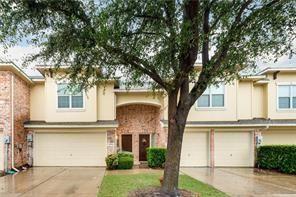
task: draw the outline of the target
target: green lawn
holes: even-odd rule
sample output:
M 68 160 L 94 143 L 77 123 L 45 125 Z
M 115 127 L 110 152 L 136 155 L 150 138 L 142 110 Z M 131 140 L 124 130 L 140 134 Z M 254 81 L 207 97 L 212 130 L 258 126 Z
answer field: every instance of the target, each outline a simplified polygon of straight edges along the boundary
M 123 175 L 124 174 L 116 175 L 106 175 L 104 178 L 99 191 L 98 197 L 123 197 L 127 196 L 129 191 L 141 188 L 152 186 L 160 186 L 159 180 L 158 180 L 161 175 L 157 173 L 139 173 L 141 174 Z M 180 175 L 180 182 L 179 186 L 180 188 L 192 191 L 197 192 L 203 197 L 212 196 L 218 197 L 227 196 L 227 195 L 223 193 L 208 185 L 198 181 L 186 175 Z

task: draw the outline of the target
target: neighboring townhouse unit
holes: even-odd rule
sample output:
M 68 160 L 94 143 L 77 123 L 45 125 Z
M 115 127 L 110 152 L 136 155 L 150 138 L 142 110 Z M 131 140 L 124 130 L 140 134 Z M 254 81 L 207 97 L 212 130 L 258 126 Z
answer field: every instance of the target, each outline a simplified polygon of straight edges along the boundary
M 24 81 L 30 88 L 30 95 L 26 99 L 30 100 L 30 118 L 23 119 L 26 132 L 26 139 L 29 143 L 25 144 L 28 157 L 24 157 L 35 166 L 104 166 L 106 155 L 121 150 L 134 152 L 136 165 L 146 160 L 146 148 L 150 146 L 165 147 L 167 142 L 167 96 L 161 91 L 153 92 L 146 88 L 135 87 L 127 91 L 124 86 L 115 81 L 110 81 L 104 86 L 96 86 L 86 91 L 80 91 L 74 88 L 67 88 L 67 80 L 61 79 L 50 72 L 48 67 L 37 67 L 44 77 L 32 78 Z M 181 159 L 181 166 L 208 166 L 212 167 L 227 166 L 237 166 L 252 167 L 254 163 L 256 138 L 262 136 L 264 144 L 296 144 L 296 68 L 268 68 L 256 75 L 236 80 L 229 84 L 220 83 L 219 87 L 213 86 L 208 88 L 191 109 L 185 131 Z M 8 134 L 9 127 L 2 133 L 2 137 Z M 1 119 L 0 124 L 7 121 Z M 9 64 L 4 69 L 9 70 Z
M 13 64 L 9 63 L 0 63 L 0 171 L 13 168 L 16 166 L 21 166 L 28 163 L 28 157 L 27 142 L 26 138 L 27 134 L 23 126 L 24 122 L 30 119 L 29 111 L 30 103 L 30 86 L 33 85 L 33 81 L 21 70 Z

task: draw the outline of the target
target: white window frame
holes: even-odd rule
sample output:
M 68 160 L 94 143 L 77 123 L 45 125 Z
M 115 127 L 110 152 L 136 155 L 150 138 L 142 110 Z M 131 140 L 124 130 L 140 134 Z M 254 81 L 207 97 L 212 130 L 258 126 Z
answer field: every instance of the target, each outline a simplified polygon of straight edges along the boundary
M 60 108 L 58 105 L 58 96 L 59 98 L 58 91 L 58 85 L 63 84 L 67 84 L 68 86 L 68 83 L 66 82 L 58 82 L 56 85 L 56 110 L 59 111 L 84 111 L 85 109 L 85 91 L 82 90 L 82 96 L 83 104 L 82 108 L 72 108 L 72 94 L 69 95 L 69 107 L 67 108 Z
M 211 88 L 212 86 L 209 87 L 209 98 L 210 96 L 209 101 L 210 99 L 209 107 L 202 107 L 198 106 L 198 100 L 197 98 L 196 105 L 196 110 L 225 110 L 226 108 L 226 85 L 223 83 L 219 84 L 224 86 L 223 90 L 224 88 L 224 93 L 223 91 L 224 97 L 224 105 L 220 107 L 212 106 L 212 97 Z
M 293 101 L 292 90 L 292 86 L 296 86 L 296 82 L 278 82 L 280 83 L 276 83 L 277 89 L 276 102 L 277 110 L 280 111 L 296 111 L 296 108 L 293 108 Z M 289 86 L 290 92 L 290 108 L 280 108 L 279 105 L 279 87 L 282 86 Z

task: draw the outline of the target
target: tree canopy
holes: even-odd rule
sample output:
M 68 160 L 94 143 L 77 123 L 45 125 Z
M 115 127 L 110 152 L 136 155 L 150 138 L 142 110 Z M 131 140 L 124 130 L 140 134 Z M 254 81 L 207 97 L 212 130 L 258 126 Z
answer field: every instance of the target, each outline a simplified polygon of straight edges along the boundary
M 57 67 L 67 64 L 70 78 L 73 83 L 78 82 L 87 88 L 93 85 L 122 75 L 129 84 L 141 85 L 144 81 L 151 80 L 154 87 L 160 87 L 168 93 L 169 124 L 167 160 L 165 169 L 163 190 L 171 192 L 177 188 L 179 171 L 182 138 L 188 114 L 191 107 L 198 98 L 210 84 L 216 84 L 222 80 L 228 82 L 238 76 L 238 72 L 245 67 L 254 65 L 258 57 L 271 57 L 277 58 L 289 52 L 293 54 L 295 50 L 296 28 L 296 0 L 126 0 L 8 0 L 0 2 L 0 42 L 8 44 L 14 44 L 25 37 L 41 48 L 41 52 L 30 59 L 41 59 Z M 200 56 L 202 68 L 200 72 L 196 72 L 195 67 L 198 56 Z M 189 88 L 191 82 L 193 87 Z

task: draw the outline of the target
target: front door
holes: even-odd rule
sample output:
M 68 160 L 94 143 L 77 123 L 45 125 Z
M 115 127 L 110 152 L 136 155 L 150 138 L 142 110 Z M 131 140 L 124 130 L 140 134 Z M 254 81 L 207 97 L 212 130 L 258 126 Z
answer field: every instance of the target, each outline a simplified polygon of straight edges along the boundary
M 122 151 L 125 151 L 132 152 L 132 135 L 130 134 L 125 134 L 121 136 L 122 138 Z
M 150 135 L 148 134 L 140 134 L 139 137 L 139 160 L 142 161 L 147 161 L 147 154 L 146 150 L 149 146 L 150 148 Z

